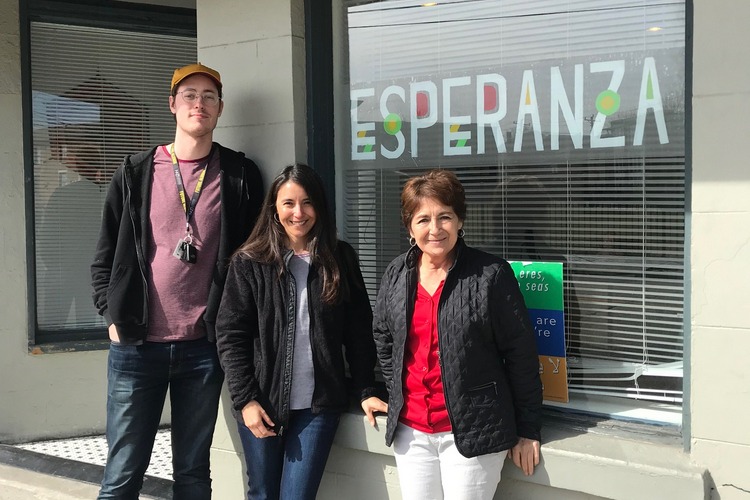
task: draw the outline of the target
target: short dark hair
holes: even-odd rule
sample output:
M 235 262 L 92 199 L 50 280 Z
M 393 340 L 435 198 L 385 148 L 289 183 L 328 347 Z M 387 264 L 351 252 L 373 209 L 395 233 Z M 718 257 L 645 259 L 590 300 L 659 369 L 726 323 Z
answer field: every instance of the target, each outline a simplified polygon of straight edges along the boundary
M 424 199 L 433 199 L 444 205 L 451 207 L 461 221 L 465 220 L 467 210 L 466 205 L 464 188 L 455 174 L 450 171 L 442 169 L 433 169 L 419 176 L 410 178 L 403 187 L 401 197 L 401 216 L 403 225 L 409 230 L 411 221 L 416 211 Z

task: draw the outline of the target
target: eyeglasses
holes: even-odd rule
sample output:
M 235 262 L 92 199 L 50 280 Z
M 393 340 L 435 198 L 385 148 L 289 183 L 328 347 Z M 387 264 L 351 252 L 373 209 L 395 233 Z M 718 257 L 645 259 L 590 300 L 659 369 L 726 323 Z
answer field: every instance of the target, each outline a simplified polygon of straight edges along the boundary
M 217 106 L 221 99 L 217 94 L 212 93 L 208 93 L 200 94 L 195 91 L 189 90 L 178 92 L 176 94 L 181 94 L 184 101 L 191 104 L 200 98 L 204 105 L 214 107 L 212 106 Z

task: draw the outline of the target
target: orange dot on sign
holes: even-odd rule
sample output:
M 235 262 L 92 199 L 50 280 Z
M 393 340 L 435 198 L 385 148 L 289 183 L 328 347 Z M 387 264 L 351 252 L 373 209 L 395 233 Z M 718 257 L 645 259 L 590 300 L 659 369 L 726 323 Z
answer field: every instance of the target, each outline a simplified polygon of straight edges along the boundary
M 613 107 L 614 105 L 614 100 L 612 96 L 608 95 L 604 96 L 601 100 L 601 107 L 604 109 L 609 109 Z

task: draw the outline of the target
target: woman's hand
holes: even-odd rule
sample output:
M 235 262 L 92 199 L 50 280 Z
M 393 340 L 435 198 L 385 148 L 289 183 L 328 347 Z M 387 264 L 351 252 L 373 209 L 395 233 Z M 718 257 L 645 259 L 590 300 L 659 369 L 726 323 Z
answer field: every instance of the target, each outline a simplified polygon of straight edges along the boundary
M 378 412 L 387 413 L 388 405 L 378 397 L 371 397 L 366 399 L 361 402 L 361 406 L 364 411 L 371 426 L 376 427 L 376 423 L 375 419 L 374 412 Z
M 275 431 L 271 428 L 275 425 L 260 404 L 255 400 L 251 400 L 242 410 L 242 415 L 244 424 L 252 433 L 257 438 L 263 438 L 276 436 Z
M 522 437 L 520 437 L 518 443 L 509 451 L 514 464 L 518 467 L 528 476 L 533 474 L 535 466 L 539 464 L 540 458 L 540 442 L 538 441 Z

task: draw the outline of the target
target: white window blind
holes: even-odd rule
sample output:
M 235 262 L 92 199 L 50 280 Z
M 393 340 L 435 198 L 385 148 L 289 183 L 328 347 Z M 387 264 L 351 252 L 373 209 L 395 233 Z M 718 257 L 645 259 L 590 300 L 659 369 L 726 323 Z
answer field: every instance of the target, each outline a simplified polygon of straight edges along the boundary
M 345 238 L 356 246 L 373 301 L 384 269 L 394 257 L 408 249 L 407 234 L 399 220 L 400 189 L 408 178 L 435 166 L 455 171 L 466 188 L 469 210 L 465 226 L 467 243 L 512 260 L 564 262 L 566 350 L 570 395 L 613 397 L 675 405 L 682 403 L 685 214 L 684 75 L 685 4 L 680 1 L 653 3 L 630 1 L 480 1 L 442 1 L 431 7 L 414 1 L 343 2 L 340 18 L 341 73 L 337 83 L 337 167 L 342 187 L 338 204 Z M 477 126 L 482 112 L 498 123 L 498 138 L 490 125 Z M 501 85 L 478 85 L 483 74 Z
M 30 39 L 33 130 L 33 172 L 36 270 L 37 328 L 42 333 L 75 333 L 104 327 L 103 319 L 97 314 L 92 301 L 89 268 L 98 236 L 104 197 L 111 176 L 125 156 L 158 144 L 171 142 L 174 132 L 174 122 L 168 107 L 169 85 L 174 68 L 196 61 L 196 44 L 194 38 L 90 27 L 31 22 Z

